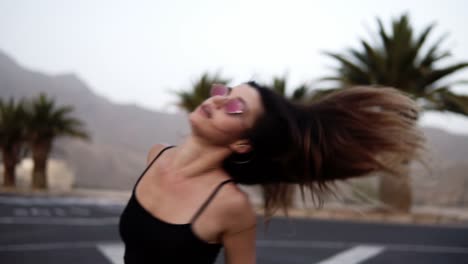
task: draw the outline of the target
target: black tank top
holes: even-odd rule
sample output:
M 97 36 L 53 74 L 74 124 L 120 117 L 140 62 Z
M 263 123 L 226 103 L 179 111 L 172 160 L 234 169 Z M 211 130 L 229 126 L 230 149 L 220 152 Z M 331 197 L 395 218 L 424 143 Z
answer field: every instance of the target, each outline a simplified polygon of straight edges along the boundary
M 215 196 L 222 186 L 232 180 L 226 180 L 220 183 L 207 198 L 191 219 L 189 223 L 185 224 L 171 224 L 156 218 L 141 206 L 135 195 L 137 185 L 145 173 L 162 153 L 173 146 L 170 146 L 163 149 L 153 160 L 143 172 L 137 181 L 133 189 L 132 194 L 126 206 L 121 215 L 119 225 L 120 235 L 125 245 L 124 264 L 132 264 L 136 263 L 141 264 L 149 263 L 153 264 L 162 263 L 192 263 L 203 264 L 214 263 L 221 248 L 222 244 L 209 243 L 201 239 L 193 232 L 192 227 L 193 223 L 208 205 Z

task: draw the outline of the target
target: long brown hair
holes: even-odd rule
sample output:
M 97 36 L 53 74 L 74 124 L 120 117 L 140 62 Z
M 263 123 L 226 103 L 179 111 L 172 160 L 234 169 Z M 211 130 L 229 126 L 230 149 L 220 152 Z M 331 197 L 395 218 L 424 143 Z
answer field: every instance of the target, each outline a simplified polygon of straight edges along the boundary
M 417 127 L 419 108 L 414 101 L 397 89 L 386 87 L 353 87 L 340 90 L 308 104 L 295 104 L 272 91 L 253 82 L 246 83 L 259 91 L 265 112 L 246 135 L 253 147 L 253 152 L 242 158 L 250 161 L 244 163 L 234 162 L 241 157 L 234 155 L 225 160 L 225 168 L 237 182 L 247 184 L 260 184 L 263 190 L 265 214 L 270 217 L 277 209 L 282 208 L 286 212 L 290 201 L 293 184 L 299 186 L 304 199 L 304 190 L 308 190 L 320 202 L 320 193 L 327 190 L 333 181 L 363 176 L 378 171 L 385 171 L 397 175 L 402 162 L 419 158 L 425 142 L 422 132 Z

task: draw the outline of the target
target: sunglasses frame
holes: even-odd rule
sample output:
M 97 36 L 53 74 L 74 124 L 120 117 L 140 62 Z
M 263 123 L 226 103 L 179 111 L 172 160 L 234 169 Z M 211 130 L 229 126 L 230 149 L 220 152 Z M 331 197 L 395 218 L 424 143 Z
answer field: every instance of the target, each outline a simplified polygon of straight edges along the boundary
M 245 104 L 241 99 L 237 98 L 234 98 L 227 100 L 224 105 L 224 110 L 226 114 L 235 115 L 239 115 L 244 113 L 245 111 Z M 222 84 L 213 84 L 210 91 L 210 95 L 211 97 L 216 96 L 225 96 L 229 95 L 229 94 L 232 89 L 232 88 Z M 228 111 L 228 105 L 233 103 L 241 105 L 240 109 L 232 111 Z M 225 89 L 223 93 L 215 93 L 215 89 Z

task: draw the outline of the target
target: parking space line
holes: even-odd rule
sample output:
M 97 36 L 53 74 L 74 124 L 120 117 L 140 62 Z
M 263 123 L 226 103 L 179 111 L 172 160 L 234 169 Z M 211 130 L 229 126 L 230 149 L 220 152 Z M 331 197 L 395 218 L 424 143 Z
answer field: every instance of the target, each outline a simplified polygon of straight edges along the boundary
M 100 243 L 96 246 L 102 254 L 113 264 L 124 264 L 123 260 L 124 254 L 124 245 L 121 243 Z
M 468 254 L 468 247 L 446 246 L 417 245 L 403 244 L 375 244 L 353 243 L 322 241 L 302 241 L 280 240 L 256 240 L 256 247 L 275 248 L 316 248 L 341 249 L 361 247 L 376 248 L 385 248 L 386 251 L 412 252 L 427 253 L 445 253 Z M 121 241 L 81 241 L 76 242 L 58 242 L 48 243 L 28 244 L 6 245 L 0 245 L 0 252 L 5 251 L 19 251 L 61 249 L 83 247 L 94 247 L 99 244 L 108 245 L 122 245 Z
M 358 264 L 379 254 L 384 250 L 384 247 L 376 246 L 357 246 L 345 251 L 344 251 L 329 258 L 325 260 L 319 262 L 316 264 Z
M 454 246 L 423 245 L 413 244 L 376 243 L 354 242 L 338 242 L 328 241 L 292 240 L 257 240 L 257 246 L 264 247 L 291 248 L 324 248 L 335 249 L 355 247 L 359 246 L 380 247 L 385 247 L 386 250 L 405 252 L 436 253 L 445 253 L 468 254 L 468 247 Z

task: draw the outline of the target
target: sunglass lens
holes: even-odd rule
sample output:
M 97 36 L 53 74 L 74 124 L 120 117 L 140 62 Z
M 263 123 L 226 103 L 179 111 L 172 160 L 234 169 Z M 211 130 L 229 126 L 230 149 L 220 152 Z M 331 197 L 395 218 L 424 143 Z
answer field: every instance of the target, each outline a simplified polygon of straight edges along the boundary
M 211 89 L 211 96 L 224 96 L 228 94 L 228 92 L 229 88 L 223 85 L 214 84 Z
M 244 106 L 243 102 L 237 99 L 233 99 L 226 102 L 225 107 L 227 113 L 230 114 L 238 114 L 243 113 L 244 107 Z

